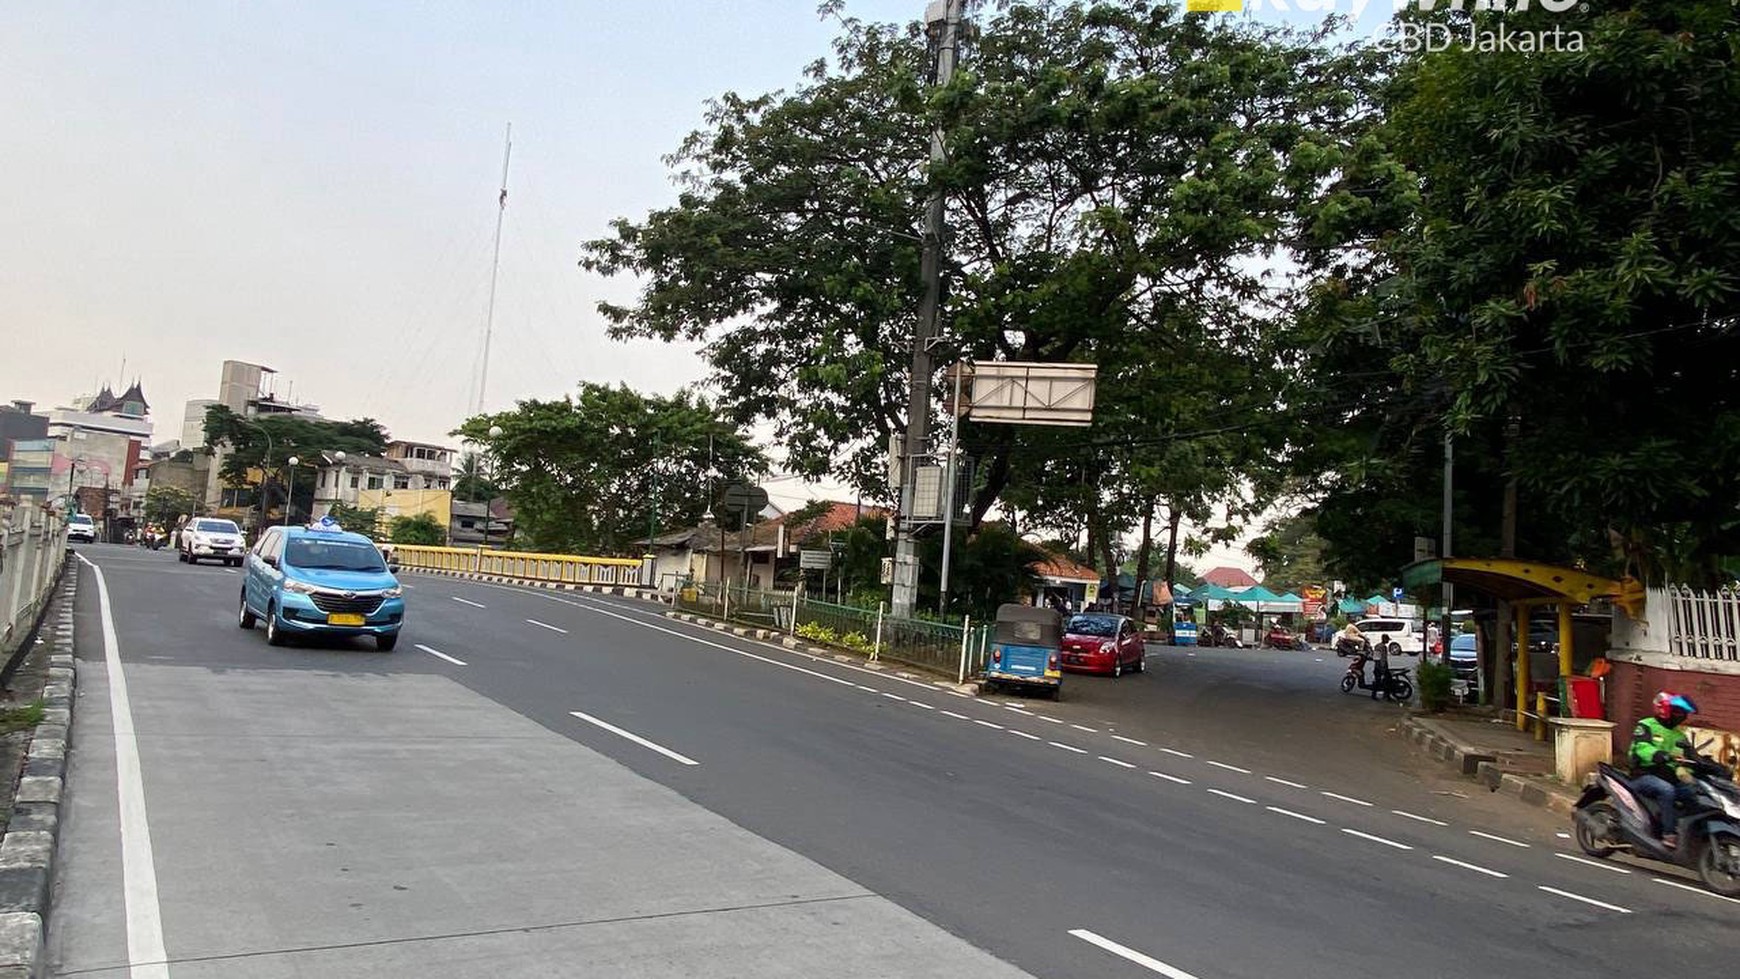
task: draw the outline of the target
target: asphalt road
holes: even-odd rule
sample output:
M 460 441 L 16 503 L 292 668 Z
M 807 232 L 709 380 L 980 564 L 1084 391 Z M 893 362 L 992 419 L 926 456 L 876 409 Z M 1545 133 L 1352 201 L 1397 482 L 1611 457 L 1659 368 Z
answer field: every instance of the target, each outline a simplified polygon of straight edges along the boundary
M 1638 864 L 1582 864 L 1557 821 L 1422 765 L 1393 734 L 1396 708 L 1340 695 L 1334 655 L 1246 650 L 1154 650 L 1147 673 L 1117 679 L 1070 677 L 1063 702 L 958 696 L 930 682 L 796 653 L 670 620 L 646 603 L 410 575 L 408 627 L 397 650 L 271 647 L 233 623 L 239 578 L 219 567 L 180 567 L 170 555 L 99 547 L 80 549 L 105 569 L 137 747 L 163 945 L 174 976 L 383 975 L 1031 975 L 1063 977 L 1486 976 L 1566 970 L 1597 976 L 1698 969 L 1725 973 L 1740 905 L 1683 887 L 1688 878 Z M 92 571 L 80 587 L 80 686 L 67 831 L 50 948 L 61 975 L 121 975 L 138 960 L 138 828 L 122 849 L 125 741 L 108 716 L 112 692 Z

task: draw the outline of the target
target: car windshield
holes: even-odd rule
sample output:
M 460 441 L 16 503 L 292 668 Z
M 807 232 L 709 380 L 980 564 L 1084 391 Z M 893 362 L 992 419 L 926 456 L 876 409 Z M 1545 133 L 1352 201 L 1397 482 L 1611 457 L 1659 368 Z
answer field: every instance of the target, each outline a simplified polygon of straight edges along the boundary
M 92 518 L 87 515 L 78 514 L 70 517 L 70 522 L 75 524 L 86 525 L 94 524 Z
M 371 544 L 342 541 L 334 541 L 305 538 L 295 538 L 287 543 L 285 562 L 298 568 L 376 572 L 384 572 L 386 568 L 379 551 Z
M 233 522 L 226 520 L 202 520 L 197 521 L 195 529 L 200 532 L 211 533 L 219 533 L 236 534 L 240 532 Z
M 1466 653 L 1473 654 L 1476 650 L 1475 637 L 1471 635 L 1461 635 L 1452 639 L 1451 648 L 1451 653 Z
M 1066 628 L 1066 634 L 1102 637 L 1116 636 L 1118 621 L 1114 618 L 1095 616 L 1075 616 L 1070 619 Z

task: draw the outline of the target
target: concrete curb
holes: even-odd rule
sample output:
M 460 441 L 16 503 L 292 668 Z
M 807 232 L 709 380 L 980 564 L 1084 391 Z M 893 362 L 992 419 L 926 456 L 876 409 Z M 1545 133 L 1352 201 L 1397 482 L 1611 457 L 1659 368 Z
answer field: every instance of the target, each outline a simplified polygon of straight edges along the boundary
M 422 575 L 433 575 L 493 583 L 508 584 L 556 590 L 608 594 L 624 597 L 649 599 L 657 594 L 655 590 L 639 586 L 619 585 L 600 585 L 580 583 L 558 582 L 516 577 L 430 569 L 403 568 L 402 571 Z
M 78 575 L 63 572 L 54 597 L 54 616 L 43 625 L 53 624 L 53 645 L 43 698 L 45 714 L 33 732 L 9 825 L 0 846 L 0 979 L 33 979 L 46 973 L 44 944 L 59 833 L 76 678 L 74 651 L 74 604 Z
M 1425 718 L 1410 716 L 1403 720 L 1403 734 L 1428 754 L 1454 768 L 1463 775 L 1472 777 L 1492 791 L 1505 793 L 1525 803 L 1567 815 L 1574 809 L 1579 793 L 1549 776 L 1521 774 L 1505 770 L 1498 754 L 1467 742 Z

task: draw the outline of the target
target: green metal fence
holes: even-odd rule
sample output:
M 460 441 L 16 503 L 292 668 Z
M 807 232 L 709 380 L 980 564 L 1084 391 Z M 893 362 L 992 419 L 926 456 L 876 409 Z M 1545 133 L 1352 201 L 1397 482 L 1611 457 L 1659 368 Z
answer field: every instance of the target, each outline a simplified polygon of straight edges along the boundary
M 873 661 L 884 658 L 933 670 L 963 680 L 981 672 L 991 644 L 991 627 L 964 621 L 960 624 L 894 617 L 883 610 L 819 601 L 789 590 L 765 590 L 734 583 L 728 587 L 693 581 L 677 584 L 671 591 L 673 608 L 754 626 L 793 633 L 806 633 L 820 641 L 867 653 Z

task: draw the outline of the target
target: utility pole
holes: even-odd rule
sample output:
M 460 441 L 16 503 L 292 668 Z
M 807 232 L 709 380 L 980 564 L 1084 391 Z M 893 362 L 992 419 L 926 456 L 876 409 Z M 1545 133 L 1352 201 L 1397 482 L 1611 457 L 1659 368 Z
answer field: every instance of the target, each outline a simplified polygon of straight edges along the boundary
M 917 459 L 925 454 L 928 440 L 932 366 L 931 344 L 938 331 L 942 292 L 942 250 L 946 216 L 946 200 L 940 189 L 933 189 L 927 204 L 921 263 L 924 291 L 912 339 L 908 418 L 900 492 L 900 506 L 891 612 L 897 617 L 910 617 L 916 609 L 920 566 L 915 523 L 911 520 L 916 501 Z M 964 0 L 937 0 L 926 9 L 927 26 L 937 37 L 935 85 L 941 88 L 949 83 L 956 63 L 959 32 Z M 946 158 L 941 128 L 932 132 L 930 157 L 933 169 Z
M 498 204 L 498 215 L 495 227 L 490 286 L 476 404 L 474 414 L 482 414 L 484 410 L 493 326 L 493 316 L 499 267 L 499 253 L 506 201 L 509 165 L 511 158 L 511 123 L 508 122 L 505 137 L 504 160 Z
M 1440 553 L 1441 562 L 1452 558 L 1453 483 L 1453 432 L 1447 424 L 1444 435 L 1444 446 L 1442 500 L 1442 537 Z M 1447 667 L 1451 665 L 1450 653 L 1452 641 L 1452 612 L 1455 590 L 1453 584 L 1446 579 L 1441 582 L 1443 611 L 1440 626 L 1440 640 L 1442 646 L 1441 664 Z

